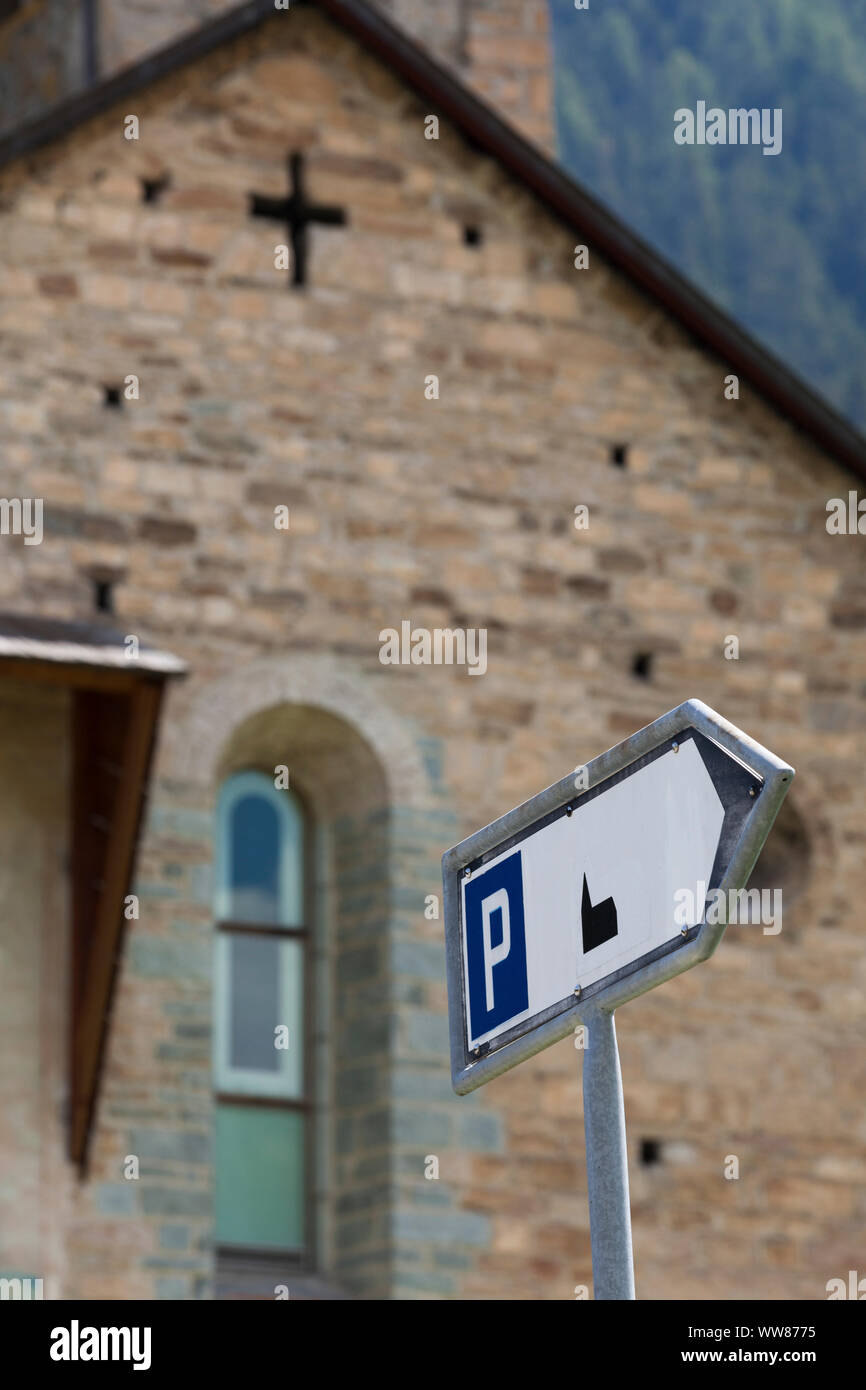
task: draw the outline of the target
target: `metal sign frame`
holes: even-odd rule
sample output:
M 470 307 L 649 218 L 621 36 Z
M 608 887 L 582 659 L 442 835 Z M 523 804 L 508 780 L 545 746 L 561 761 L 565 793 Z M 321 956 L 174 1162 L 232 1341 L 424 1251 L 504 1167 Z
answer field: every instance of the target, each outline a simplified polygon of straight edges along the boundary
M 741 775 L 752 779 L 753 803 L 729 840 L 726 868 L 717 885 L 727 905 L 727 892 L 744 888 L 795 774 L 789 765 L 698 700 L 692 698 L 585 765 L 586 787 L 576 792 L 574 772 L 447 851 L 442 859 L 452 1085 L 458 1094 L 466 1094 L 572 1033 L 576 1025 L 618 1006 L 708 958 L 718 946 L 726 926 L 724 907 L 718 923 L 702 922 L 665 945 L 599 981 L 574 998 L 536 1016 L 531 1030 L 509 1040 L 507 1033 L 469 1054 L 467 1044 L 461 881 L 542 821 L 564 813 L 605 790 L 602 785 L 636 770 L 635 764 L 647 762 L 683 737 L 697 733 L 719 747 L 740 765 Z

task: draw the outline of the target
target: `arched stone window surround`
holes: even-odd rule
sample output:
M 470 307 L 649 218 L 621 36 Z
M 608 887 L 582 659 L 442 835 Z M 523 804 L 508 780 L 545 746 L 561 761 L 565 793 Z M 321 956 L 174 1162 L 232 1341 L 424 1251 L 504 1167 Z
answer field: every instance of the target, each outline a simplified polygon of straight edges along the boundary
M 407 882 L 402 865 L 418 861 L 417 837 L 429 814 L 436 824 L 417 891 L 417 920 L 423 919 L 425 893 L 439 891 L 438 857 L 449 842 L 444 793 L 427 761 L 428 744 L 414 724 L 394 708 L 381 681 L 352 672 L 330 657 L 307 656 L 258 660 L 198 687 L 184 718 L 175 723 L 162 756 L 173 777 L 202 791 L 202 804 L 213 806 L 222 780 L 236 770 L 258 768 L 271 774 L 279 763 L 288 766 L 291 787 L 305 803 L 315 828 L 316 997 L 314 1001 L 317 1093 L 315 1223 L 318 1267 L 325 1275 L 368 1297 L 387 1296 L 392 1287 L 393 1229 L 400 1182 L 392 1141 L 396 1108 L 391 1081 L 392 1065 L 401 1046 L 391 967 L 395 937 L 405 937 Z M 443 1076 L 448 1072 L 447 1048 L 442 1051 Z

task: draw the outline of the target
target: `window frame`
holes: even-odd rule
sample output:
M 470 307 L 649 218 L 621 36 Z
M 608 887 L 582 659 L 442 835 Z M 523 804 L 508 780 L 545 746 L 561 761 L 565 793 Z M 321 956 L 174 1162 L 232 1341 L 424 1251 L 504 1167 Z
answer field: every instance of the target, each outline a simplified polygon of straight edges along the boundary
M 316 900 L 316 829 L 308 798 L 294 785 L 284 790 L 273 785 L 273 770 L 256 764 L 225 771 L 218 788 L 214 924 L 216 935 L 214 994 L 214 1043 L 212 1061 L 214 1103 L 277 1108 L 299 1112 L 304 1116 L 302 1150 L 303 1173 L 302 1192 L 303 1210 L 302 1217 L 303 1247 L 247 1246 L 215 1240 L 216 1256 L 258 1262 L 264 1267 L 275 1261 L 309 1272 L 317 1268 L 314 1167 L 315 1151 L 315 1015 L 313 913 Z M 219 953 L 227 948 L 226 937 L 247 934 L 297 941 L 301 947 L 300 998 L 303 1011 L 302 1039 L 301 1096 L 241 1089 L 222 1083 L 231 1079 L 231 1068 L 220 1069 L 220 1030 L 224 1040 L 228 1035 L 220 996 Z M 266 792 L 275 802 L 287 792 L 293 797 L 300 815 L 301 847 L 297 867 L 302 877 L 301 922 L 291 926 L 247 922 L 220 915 L 219 907 L 229 901 L 223 876 L 230 861 L 229 812 L 233 802 L 253 789 Z M 228 782 L 235 781 L 238 787 L 225 812 L 220 801 Z
M 306 1034 L 306 930 L 287 930 L 254 931 L 249 925 L 218 921 L 216 946 L 214 1008 L 215 1015 L 213 1063 L 217 1090 L 241 1099 L 255 1098 L 297 1102 L 295 1108 L 304 1109 L 306 1096 L 305 1072 L 307 1043 Z M 277 1019 L 291 1017 L 293 983 L 297 989 L 298 1014 L 302 1021 L 301 1036 L 297 1043 L 289 1036 L 289 1049 L 275 1049 L 278 1066 L 272 1071 L 232 1066 L 230 1059 L 231 1033 L 230 1011 L 232 976 L 230 950 L 232 941 L 243 936 L 277 940 L 278 945 L 279 998 Z M 280 948 L 293 940 L 300 950 L 296 977 L 291 965 L 291 954 Z M 299 1044 L 301 1055 L 300 1068 L 296 1067 L 294 1050 Z

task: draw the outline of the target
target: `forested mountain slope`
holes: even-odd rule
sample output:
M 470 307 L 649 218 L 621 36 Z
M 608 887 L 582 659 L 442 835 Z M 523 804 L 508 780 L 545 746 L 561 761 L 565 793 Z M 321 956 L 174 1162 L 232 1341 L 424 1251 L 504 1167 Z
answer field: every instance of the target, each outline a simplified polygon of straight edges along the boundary
M 862 429 L 866 426 L 866 45 L 866 4 L 839 0 L 615 0 L 590 0 L 589 10 L 575 10 L 574 0 L 550 0 L 556 81 L 556 109 L 560 159 L 576 178 Z M 760 145 L 677 145 L 674 140 L 674 111 L 702 101 L 709 107 L 782 108 L 783 147 L 777 156 L 764 155 Z

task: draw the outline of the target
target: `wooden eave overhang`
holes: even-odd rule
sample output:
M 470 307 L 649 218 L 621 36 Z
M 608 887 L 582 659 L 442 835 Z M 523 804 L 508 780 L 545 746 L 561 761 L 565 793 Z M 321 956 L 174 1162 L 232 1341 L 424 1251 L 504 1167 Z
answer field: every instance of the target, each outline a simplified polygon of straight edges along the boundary
M 69 876 L 71 919 L 71 947 L 69 981 L 69 1155 L 79 1167 L 84 1168 L 98 1092 L 118 964 L 123 948 L 126 900 L 130 892 L 165 681 L 185 675 L 186 665 L 170 653 L 142 646 L 134 657 L 124 636 L 98 624 L 71 623 L 17 614 L 0 614 L 0 676 L 7 679 L 66 687 L 70 691 L 72 759 L 70 809 Z

